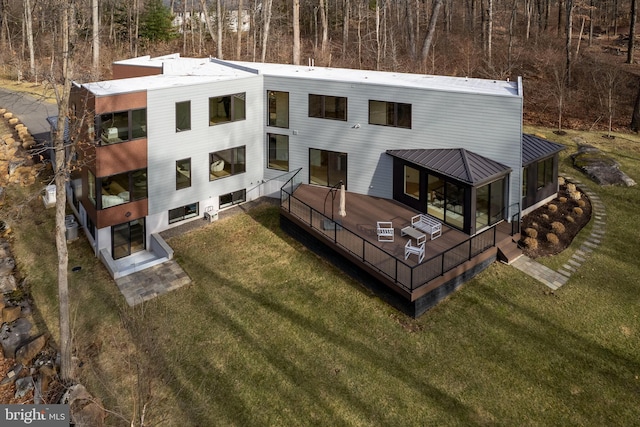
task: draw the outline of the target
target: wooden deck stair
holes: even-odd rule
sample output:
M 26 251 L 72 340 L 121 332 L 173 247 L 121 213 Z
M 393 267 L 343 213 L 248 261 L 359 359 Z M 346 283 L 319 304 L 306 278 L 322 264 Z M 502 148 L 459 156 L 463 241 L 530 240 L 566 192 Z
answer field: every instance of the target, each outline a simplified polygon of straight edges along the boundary
M 510 264 L 519 258 L 524 254 L 517 243 L 520 238 L 520 234 L 516 234 L 508 239 L 503 240 L 497 244 L 498 252 L 497 256 L 499 261 L 504 262 L 502 263 Z

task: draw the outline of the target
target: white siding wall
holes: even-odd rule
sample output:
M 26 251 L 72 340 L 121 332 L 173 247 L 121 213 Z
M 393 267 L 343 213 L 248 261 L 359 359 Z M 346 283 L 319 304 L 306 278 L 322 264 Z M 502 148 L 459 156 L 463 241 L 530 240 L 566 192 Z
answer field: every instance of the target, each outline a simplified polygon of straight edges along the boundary
M 264 162 L 264 125 L 262 77 L 257 76 L 234 80 L 148 91 L 147 97 L 148 145 L 148 198 L 149 215 L 147 219 L 147 232 L 151 233 L 168 228 L 168 210 L 199 201 L 200 217 L 208 206 L 218 207 L 218 196 L 246 188 L 248 201 L 253 193 L 248 191 L 263 178 Z M 208 118 L 209 97 L 246 92 L 246 120 L 210 126 Z M 209 153 L 244 145 L 246 149 L 246 172 L 209 182 Z M 180 132 L 175 131 L 175 103 L 191 100 L 191 130 Z M 191 187 L 177 190 L 175 180 L 175 161 L 191 158 Z
M 301 167 L 303 182 L 308 182 L 308 148 L 314 148 L 348 153 L 348 190 L 379 197 L 392 198 L 392 160 L 384 152 L 389 149 L 464 148 L 509 166 L 513 171 L 510 177 L 510 204 L 520 200 L 522 113 L 522 97 L 477 94 L 351 83 L 324 82 L 297 78 L 265 76 L 265 90 L 287 91 L 290 95 L 290 129 L 267 128 L 267 132 L 289 134 L 290 171 Z M 368 103 L 369 99 L 393 102 L 408 103 L 412 105 L 412 129 L 406 129 L 368 124 Z M 346 122 L 308 117 L 308 97 L 310 93 L 323 95 L 344 96 L 348 98 L 348 116 Z M 277 175 L 276 171 L 267 170 L 265 174 L 268 178 Z M 266 110 L 266 98 L 263 105 Z

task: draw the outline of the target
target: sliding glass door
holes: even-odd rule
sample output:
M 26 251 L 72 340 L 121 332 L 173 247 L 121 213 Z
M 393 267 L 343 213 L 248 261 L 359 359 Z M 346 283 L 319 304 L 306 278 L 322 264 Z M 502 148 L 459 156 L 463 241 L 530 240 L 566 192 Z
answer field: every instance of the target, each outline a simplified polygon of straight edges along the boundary
M 347 187 L 347 154 L 345 153 L 314 149 L 310 149 L 309 154 L 309 180 L 310 184 L 326 186 L 333 186 L 339 184 L 341 180 Z
M 112 253 L 113 259 L 119 259 L 140 251 L 145 249 L 145 218 L 141 218 L 129 222 L 113 226 L 112 227 Z

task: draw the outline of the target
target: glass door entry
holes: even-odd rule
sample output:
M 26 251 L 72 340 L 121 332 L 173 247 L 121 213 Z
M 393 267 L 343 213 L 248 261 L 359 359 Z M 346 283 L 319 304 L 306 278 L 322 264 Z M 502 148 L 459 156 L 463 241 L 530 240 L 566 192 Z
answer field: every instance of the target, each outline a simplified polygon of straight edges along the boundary
M 145 250 L 145 221 L 143 217 L 129 222 L 113 226 L 112 227 L 112 253 L 113 259 L 119 259 L 140 251 Z

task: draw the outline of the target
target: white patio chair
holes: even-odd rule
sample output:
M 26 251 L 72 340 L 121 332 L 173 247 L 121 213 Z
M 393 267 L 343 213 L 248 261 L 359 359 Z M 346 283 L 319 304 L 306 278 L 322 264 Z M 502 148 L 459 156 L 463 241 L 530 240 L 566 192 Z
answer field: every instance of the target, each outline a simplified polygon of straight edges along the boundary
M 425 255 L 425 243 L 426 237 L 422 239 L 422 243 L 419 243 L 418 246 L 413 246 L 410 238 L 405 245 L 405 260 L 407 260 L 410 255 L 414 254 L 418 256 L 418 263 L 423 262 Z
M 394 230 L 392 222 L 378 221 L 376 230 L 377 236 L 379 242 L 394 242 Z

